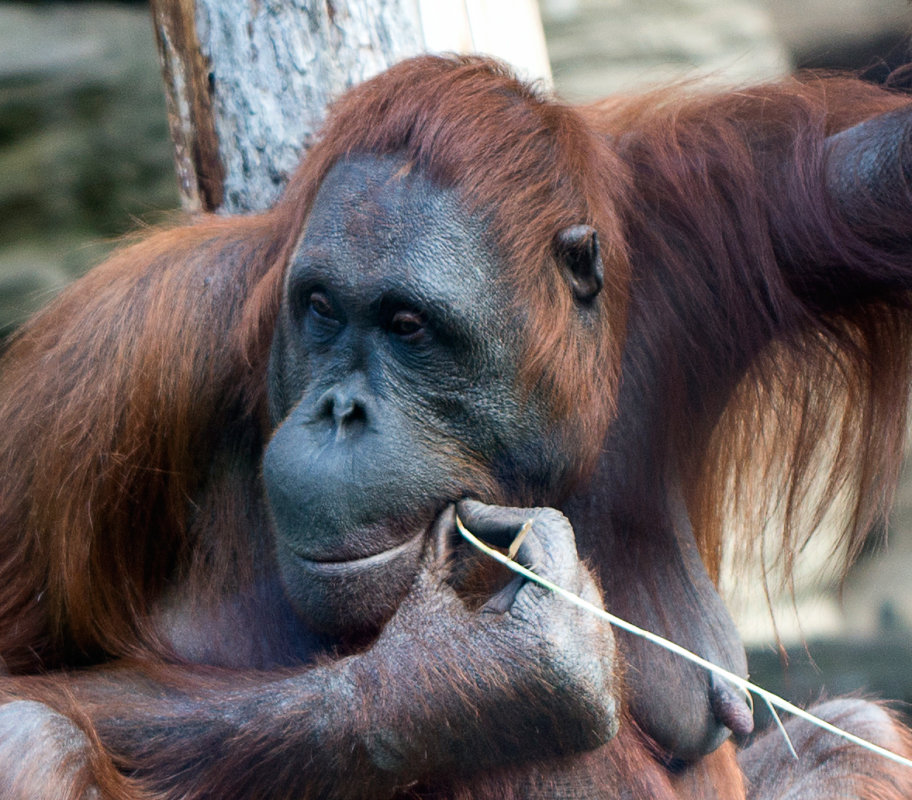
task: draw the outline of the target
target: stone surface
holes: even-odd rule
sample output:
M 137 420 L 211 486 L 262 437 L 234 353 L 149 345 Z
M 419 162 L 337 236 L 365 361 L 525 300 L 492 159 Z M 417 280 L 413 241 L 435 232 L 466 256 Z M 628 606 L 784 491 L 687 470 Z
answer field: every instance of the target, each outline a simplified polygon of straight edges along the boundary
M 713 80 L 730 83 L 763 80 L 786 72 L 790 67 L 788 54 L 775 34 L 772 21 L 766 10 L 753 0 L 650 0 L 542 0 L 541 4 L 555 84 L 562 95 L 572 100 L 594 99 L 614 92 L 686 77 L 705 76 Z
M 787 0 L 757 0 L 758 4 L 768 11 L 776 34 L 800 64 L 823 64 L 836 62 L 851 68 L 840 51 L 859 52 L 868 49 L 864 43 L 874 44 L 886 40 L 900 41 L 908 38 L 912 14 L 907 0 Z M 854 66 L 863 67 L 864 62 Z
M 177 199 L 160 76 L 149 19 L 145 9 L 110 5 L 30 6 L 15 4 L 0 4 L 0 333 L 6 332 L 68 281 L 100 258 L 113 238 L 137 227 L 138 220 L 155 218 L 158 210 L 175 208 Z

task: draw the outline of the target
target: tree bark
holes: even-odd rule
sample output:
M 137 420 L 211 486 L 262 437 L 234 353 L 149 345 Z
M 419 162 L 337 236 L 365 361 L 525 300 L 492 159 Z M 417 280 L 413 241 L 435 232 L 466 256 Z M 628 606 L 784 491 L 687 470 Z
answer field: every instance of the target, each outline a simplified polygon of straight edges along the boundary
M 153 18 L 164 74 L 169 115 L 183 207 L 190 212 L 210 211 L 234 213 L 263 210 L 274 202 L 318 129 L 328 103 L 341 92 L 422 49 L 423 44 L 417 0 L 151 0 Z

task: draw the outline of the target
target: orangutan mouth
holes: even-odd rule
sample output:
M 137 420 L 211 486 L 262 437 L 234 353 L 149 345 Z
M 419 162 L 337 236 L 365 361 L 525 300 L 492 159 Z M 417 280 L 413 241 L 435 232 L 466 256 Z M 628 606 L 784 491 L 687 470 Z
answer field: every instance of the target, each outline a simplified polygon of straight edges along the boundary
M 348 559 L 334 560 L 315 559 L 295 552 L 301 569 L 312 574 L 327 577 L 337 576 L 341 577 L 353 574 L 381 569 L 392 563 L 409 556 L 416 557 L 423 547 L 427 532 L 426 530 L 419 530 L 414 536 L 393 547 L 362 556 Z

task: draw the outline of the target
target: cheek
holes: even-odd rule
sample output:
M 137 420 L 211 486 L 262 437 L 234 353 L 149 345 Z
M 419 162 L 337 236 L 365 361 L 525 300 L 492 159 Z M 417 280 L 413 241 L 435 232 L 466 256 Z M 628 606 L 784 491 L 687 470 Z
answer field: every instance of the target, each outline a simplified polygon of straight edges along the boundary
M 302 388 L 308 384 L 309 368 L 306 353 L 289 345 L 296 339 L 289 336 L 286 329 L 289 323 L 281 316 L 272 340 L 267 375 L 267 396 L 271 427 L 276 428 L 289 413 L 302 394 Z M 286 315 L 287 311 L 283 310 L 282 315 Z
M 355 435 L 338 437 L 332 427 L 315 420 L 303 402 L 282 422 L 268 445 L 263 462 L 263 479 L 277 535 L 301 554 L 324 561 L 356 557 L 393 547 L 428 524 L 446 503 L 478 489 L 478 467 L 456 440 L 442 436 L 416 418 L 412 418 L 387 407 L 372 415 L 369 425 Z
M 528 506 L 544 506 L 553 505 L 562 499 L 575 473 L 573 449 L 559 430 L 535 410 L 526 407 L 517 412 L 517 417 L 509 430 L 509 439 L 491 462 L 491 470 L 497 481 L 512 495 L 514 504 Z
M 477 381 L 445 395 L 436 395 L 419 412 L 436 420 L 435 424 L 457 443 L 467 463 L 471 463 L 473 471 L 483 473 L 489 485 L 487 489 L 512 503 L 541 505 L 560 495 L 572 466 L 567 456 L 572 448 L 564 445 L 564 437 L 554 424 L 541 401 L 533 397 L 522 397 L 510 375 L 489 373 Z

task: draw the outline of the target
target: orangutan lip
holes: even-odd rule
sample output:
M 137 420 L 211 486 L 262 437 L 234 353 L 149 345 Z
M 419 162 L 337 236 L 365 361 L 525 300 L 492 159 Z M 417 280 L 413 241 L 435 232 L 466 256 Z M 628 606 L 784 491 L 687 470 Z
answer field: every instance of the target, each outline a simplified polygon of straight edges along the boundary
M 328 576 L 335 574 L 342 575 L 361 571 L 374 570 L 411 553 L 422 546 L 426 531 L 420 530 L 416 535 L 398 545 L 384 551 L 358 558 L 336 561 L 315 560 L 295 553 L 303 568 L 313 573 L 318 573 Z

